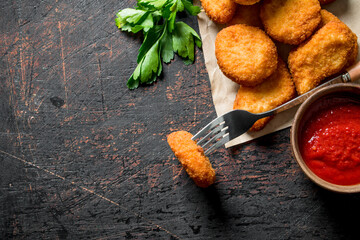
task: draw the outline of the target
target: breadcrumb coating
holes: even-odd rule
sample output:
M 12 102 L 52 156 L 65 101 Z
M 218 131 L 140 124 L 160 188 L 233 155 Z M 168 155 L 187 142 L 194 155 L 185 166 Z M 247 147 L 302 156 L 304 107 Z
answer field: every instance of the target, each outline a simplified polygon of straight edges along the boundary
M 215 53 L 219 67 L 224 74 L 226 76 L 237 83 L 246 86 L 255 86 L 261 83 L 275 71 L 277 66 L 277 50 L 273 41 L 261 29 L 243 24 L 239 24 L 224 28 L 217 34 L 215 42 Z
M 354 43 L 350 52 L 350 54 L 348 58 L 348 60 L 345 66 L 344 65 L 344 69 L 346 69 L 350 67 L 356 63 L 358 58 L 359 48 L 358 41 L 357 43 L 357 38 L 356 34 L 353 34 L 353 43 Z
M 319 29 L 321 28 L 331 21 L 342 22 L 342 21 L 333 14 L 330 12 L 324 9 L 323 8 L 320 12 L 321 16 L 321 20 L 320 23 L 318 27 Z
M 265 81 L 261 84 L 253 88 L 240 86 L 236 98 L 234 102 L 234 109 L 239 109 L 246 110 L 253 113 L 259 113 L 267 111 L 273 109 L 290 100 L 296 95 L 295 87 L 292 80 L 289 72 L 283 60 L 280 57 L 278 60 L 278 65 L 276 71 Z M 266 117 L 255 122 L 255 123 L 250 130 L 255 131 L 261 130 L 271 119 L 271 117 Z
M 290 52 L 288 59 L 289 68 L 293 78 L 298 94 L 302 94 L 316 87 L 326 78 L 341 71 L 347 63 L 354 45 L 355 40 L 353 34 L 350 29 L 340 22 L 334 21 L 330 21 L 313 35 L 310 39 L 294 50 Z
M 212 21 L 220 24 L 224 24 L 230 21 L 233 17 L 235 13 L 236 9 L 236 3 L 231 0 L 200 0 L 201 4 L 207 15 Z
M 211 165 L 210 161 L 205 155 L 203 149 L 197 145 L 195 141 L 191 140 L 193 136 L 190 132 L 182 131 L 172 132 L 172 133 L 168 135 L 167 140 L 170 147 L 188 174 L 194 181 L 199 187 L 205 188 L 211 185 L 215 182 L 215 172 Z
M 353 41 L 354 44 L 352 48 L 351 53 L 348 59 L 347 63 L 344 67 L 345 69 L 351 66 L 357 62 L 359 48 L 357 40 L 358 39 L 356 34 L 352 32 L 353 38 L 354 38 Z M 333 14 L 328 11 L 324 9 L 322 9 L 321 12 L 321 21 L 319 25 L 319 29 L 320 28 L 324 26 L 328 23 L 332 21 L 335 21 L 344 24 L 348 29 L 348 26 Z M 350 27 L 349 30 L 351 31 Z
M 253 5 L 237 5 L 236 11 L 233 18 L 227 23 L 227 27 L 228 26 L 239 24 L 244 24 L 260 28 L 264 28 L 263 27 L 260 17 L 260 3 L 257 3 Z
M 320 4 L 318 0 L 264 0 L 263 5 L 262 3 L 260 14 L 265 30 L 271 37 L 280 42 L 293 45 L 298 45 L 313 34 L 320 22 L 321 18 L 320 12 L 321 8 Z

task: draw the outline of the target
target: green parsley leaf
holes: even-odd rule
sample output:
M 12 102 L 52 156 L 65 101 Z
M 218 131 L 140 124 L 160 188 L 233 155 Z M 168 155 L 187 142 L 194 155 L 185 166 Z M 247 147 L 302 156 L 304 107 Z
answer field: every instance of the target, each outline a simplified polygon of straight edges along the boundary
M 127 85 L 128 89 L 134 89 L 140 86 L 140 84 L 150 84 L 156 81 L 157 77 L 161 76 L 162 68 L 162 62 L 169 63 L 174 57 L 175 52 L 181 57 L 186 65 L 194 63 L 195 43 L 200 49 L 201 45 L 201 39 L 194 29 L 183 22 L 176 22 L 177 13 L 185 10 L 192 15 L 196 15 L 200 12 L 200 8 L 192 4 L 192 0 L 138 0 L 136 9 L 127 8 L 119 11 L 116 15 L 115 23 L 117 27 L 123 31 L 136 32 L 142 31 L 144 35 L 144 40 L 139 50 L 139 54 L 136 60 L 138 64 L 133 73 L 128 80 Z
M 201 9 L 199 6 L 195 6 L 193 5 L 191 0 L 182 0 L 182 2 L 185 8 L 191 15 L 195 16 L 200 13 Z
M 172 36 L 169 31 L 165 31 L 164 35 L 161 40 L 160 42 L 161 48 L 161 55 L 163 62 L 168 63 L 174 58 L 174 54 Z
M 175 28 L 172 37 L 173 35 L 173 48 L 178 54 L 180 56 L 186 59 L 187 58 L 193 62 L 194 60 L 194 38 L 200 40 L 200 38 L 197 34 L 193 29 L 183 22 L 178 22 L 175 24 Z M 199 42 L 196 43 L 199 44 Z
M 137 60 L 138 64 L 144 56 L 149 50 L 158 40 L 163 33 L 164 30 L 164 26 L 163 25 L 159 26 L 157 24 L 152 30 L 152 31 L 146 33 L 144 41 L 139 50 L 139 54 Z
M 139 64 L 141 65 L 141 70 L 140 79 L 142 83 L 146 83 L 151 77 L 153 74 L 158 72 L 159 58 L 159 41 L 157 41 L 150 49 L 144 57 Z
M 174 0 L 173 6 L 171 7 L 171 11 L 181 12 L 184 11 L 184 5 L 181 0 Z
M 138 88 L 139 84 L 139 80 L 135 80 L 133 76 L 135 74 L 132 74 L 127 83 L 127 87 L 130 89 L 134 89 Z
M 142 10 L 138 10 L 129 8 L 125 8 L 127 9 L 120 10 L 116 15 L 118 18 L 121 24 L 123 25 L 127 23 L 131 23 L 136 24 L 147 12 Z M 121 26 L 122 25 L 118 26 L 120 28 Z
M 167 2 L 169 0 L 138 0 L 138 5 L 149 9 L 156 9 L 158 10 L 164 7 L 164 6 Z
M 154 22 L 153 17 L 150 13 L 146 11 L 127 8 L 127 9 L 122 10 L 117 13 L 117 17 L 115 20 L 115 22 L 118 28 L 124 31 L 127 31 L 135 33 L 140 32 L 138 31 L 143 30 L 146 32 L 150 30 L 154 25 Z

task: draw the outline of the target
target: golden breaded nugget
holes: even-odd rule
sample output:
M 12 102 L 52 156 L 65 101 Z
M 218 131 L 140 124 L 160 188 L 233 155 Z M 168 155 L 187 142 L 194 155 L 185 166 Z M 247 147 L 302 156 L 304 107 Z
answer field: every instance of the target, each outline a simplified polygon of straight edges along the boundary
M 336 0 L 319 0 L 320 4 L 322 4 L 322 5 L 334 2 Z
M 324 26 L 331 21 L 334 21 L 341 22 L 341 20 L 335 16 L 335 15 L 324 9 L 323 8 L 320 12 L 321 16 L 321 20 L 319 26 L 318 24 L 318 28 L 320 28 Z
M 234 104 L 234 109 L 241 109 L 249 111 L 253 113 L 259 113 L 267 111 L 272 109 L 288 101 L 293 98 L 296 94 L 295 88 L 289 72 L 283 60 L 279 57 L 278 61 L 278 65 L 276 71 L 265 81 L 261 84 L 253 88 L 240 86 Z M 261 130 L 272 117 L 266 117 L 255 122 L 255 123 L 250 130 L 255 131 Z
M 351 53 L 348 59 L 347 63 L 344 68 L 347 68 L 353 65 L 357 61 L 358 53 L 359 49 L 357 40 L 357 36 L 356 34 L 352 32 L 352 33 L 354 40 L 353 39 L 354 44 L 352 48 Z M 347 28 L 347 25 L 341 21 L 341 20 L 331 13 L 324 9 L 322 9 L 321 12 L 321 21 L 319 25 L 319 29 L 320 28 L 324 26 L 331 21 L 335 21 L 344 24 Z M 351 31 L 350 27 L 349 30 Z
M 273 42 L 261 29 L 243 24 L 239 24 L 224 28 L 217 34 L 215 42 L 215 53 L 219 67 L 225 75 L 236 83 L 246 86 L 255 86 L 261 83 L 275 71 L 277 66 L 277 50 L 275 45 Z
M 298 94 L 302 94 L 312 89 L 321 83 L 325 78 L 337 73 L 342 70 L 348 61 L 355 40 L 350 29 L 340 22 L 330 21 L 313 35 L 308 41 L 302 44 L 296 49 L 290 52 L 288 59 L 289 66 Z
M 172 133 L 168 135 L 167 140 L 170 146 L 176 157 L 177 157 L 188 174 L 194 181 L 198 186 L 204 188 L 209 186 L 215 182 L 215 172 L 211 165 L 210 161 L 205 155 L 203 149 L 197 145 L 195 141 L 191 140 L 193 136 L 190 132 L 182 131 L 172 132 Z
M 313 34 L 320 22 L 321 18 L 320 12 L 321 8 L 318 0 L 265 0 L 261 7 L 260 15 L 266 32 L 277 41 L 293 45 L 298 45 Z
M 245 24 L 251 26 L 262 28 L 263 28 L 263 26 L 259 15 L 260 13 L 260 5 L 261 4 L 257 3 L 253 5 L 237 5 L 237 8 L 234 16 L 227 24 L 227 26 L 229 26 L 237 24 Z
M 344 65 L 344 69 L 346 69 L 350 67 L 356 63 L 358 58 L 359 48 L 357 40 L 357 37 L 354 33 L 355 38 L 354 39 L 356 40 L 353 40 L 354 43 L 351 50 L 350 57 L 349 55 L 348 60 L 345 66 Z
M 203 8 L 208 17 L 213 21 L 220 24 L 224 24 L 230 21 L 233 17 L 235 13 L 236 9 L 236 3 L 231 0 L 200 0 Z
M 260 0 L 232 0 L 235 2 L 241 5 L 252 5 L 256 3 L 260 2 Z

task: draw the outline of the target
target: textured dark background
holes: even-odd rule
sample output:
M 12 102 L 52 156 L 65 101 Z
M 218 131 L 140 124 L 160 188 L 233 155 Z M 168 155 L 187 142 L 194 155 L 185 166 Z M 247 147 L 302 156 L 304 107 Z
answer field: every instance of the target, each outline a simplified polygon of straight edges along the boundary
M 358 220 L 360 212 L 359 195 L 341 195 L 322 190 L 307 179 L 296 164 L 291 154 L 288 129 L 267 136 L 231 150 L 221 149 L 210 157 L 217 174 L 216 184 L 208 189 L 197 188 L 171 152 L 166 142 L 166 135 L 175 130 L 186 130 L 194 133 L 216 116 L 212 102 L 208 77 L 204 63 L 202 50 L 196 49 L 196 63 L 186 67 L 178 57 L 170 65 L 164 65 L 163 77 L 154 85 L 129 91 L 125 84 L 135 67 L 137 52 L 142 40 L 141 36 L 120 32 L 113 23 L 116 10 L 136 5 L 136 0 L 69 0 L 65 1 L 3 0 L 0 4 L 0 219 L 0 239 L 215 239 L 359 239 Z M 181 19 L 198 30 L 196 18 L 182 14 Z

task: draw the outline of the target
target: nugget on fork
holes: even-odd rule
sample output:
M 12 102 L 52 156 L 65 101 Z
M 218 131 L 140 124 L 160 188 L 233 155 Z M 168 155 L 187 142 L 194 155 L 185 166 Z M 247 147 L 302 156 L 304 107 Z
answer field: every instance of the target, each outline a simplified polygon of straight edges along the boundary
M 190 139 L 194 136 L 190 133 L 185 131 L 172 132 L 172 133 L 168 135 L 167 140 L 172 150 L 188 174 L 194 181 L 199 187 L 205 188 L 211 185 L 215 182 L 215 172 L 211 165 L 209 158 L 205 156 L 204 151 L 201 147 L 197 145 L 195 141 Z

